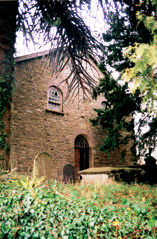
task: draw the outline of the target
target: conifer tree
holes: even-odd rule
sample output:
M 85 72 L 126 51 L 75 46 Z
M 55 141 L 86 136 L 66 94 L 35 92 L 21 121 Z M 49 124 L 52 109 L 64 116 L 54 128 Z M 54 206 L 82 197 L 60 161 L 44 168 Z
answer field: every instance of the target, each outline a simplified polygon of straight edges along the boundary
M 104 44 L 103 46 L 104 50 L 103 54 L 100 58 L 101 63 L 100 68 L 104 73 L 105 77 L 100 82 L 99 86 L 95 92 L 95 96 L 103 93 L 107 103 L 105 109 L 95 109 L 97 113 L 97 117 L 91 120 L 94 125 L 101 125 L 108 133 L 105 140 L 100 148 L 100 150 L 111 153 L 110 152 L 114 149 L 129 142 L 129 141 L 133 135 L 121 137 L 122 131 L 126 131 L 133 130 L 136 126 L 136 132 L 134 135 L 134 147 L 136 147 L 139 156 L 145 156 L 148 150 L 152 152 L 157 145 L 157 129 L 156 125 L 157 119 L 155 111 L 150 114 L 147 107 L 143 107 L 142 103 L 145 95 L 138 89 L 135 90 L 133 95 L 130 91 L 127 84 L 121 86 L 110 76 L 106 69 L 108 66 L 119 72 L 120 74 L 127 69 L 128 74 L 130 73 L 135 61 L 139 63 L 136 66 L 136 72 L 137 74 L 141 64 L 143 64 L 142 69 L 145 73 L 150 73 L 151 67 L 145 67 L 144 63 L 140 63 L 136 57 L 134 61 L 129 61 L 129 55 L 124 55 L 123 52 L 127 47 L 134 52 L 134 44 L 137 43 L 142 46 L 146 44 L 150 45 L 154 37 L 154 28 L 155 24 L 150 25 L 156 21 L 148 22 L 151 24 L 145 24 L 145 21 L 139 21 L 138 16 L 145 15 L 144 20 L 147 16 L 150 17 L 155 16 L 155 11 L 156 7 L 153 0 L 143 1 L 114 1 L 121 4 L 114 8 L 110 9 L 110 16 L 108 13 L 107 21 L 109 25 L 109 29 L 103 34 Z M 151 77 L 154 77 L 152 82 L 150 78 L 146 79 L 146 84 L 149 86 L 153 84 L 147 99 L 151 101 L 151 95 L 156 88 L 155 79 L 155 75 L 152 71 Z M 139 113 L 141 117 L 137 123 L 133 122 L 133 117 L 129 124 L 129 126 L 127 121 L 128 113 L 133 116 Z M 145 133 L 143 133 L 143 128 L 147 126 L 149 130 Z M 134 79 L 136 82 L 136 75 L 134 74 Z
M 155 11 L 155 7 L 152 5 L 151 0 L 147 0 L 143 1 L 135 0 L 126 1 L 120 0 L 115 0 L 115 3 L 120 4 L 115 7 L 109 8 L 110 9 L 107 15 L 106 20 L 109 27 L 107 31 L 103 34 L 104 44 L 104 51 L 103 55 L 101 59 L 104 64 L 114 68 L 116 71 L 120 72 L 125 69 L 132 66 L 132 63 L 128 59 L 123 53 L 124 49 L 129 46 L 134 46 L 135 43 L 149 43 L 152 41 L 152 37 L 151 30 L 147 29 L 143 21 L 139 22 L 136 15 L 140 12 L 145 15 L 150 15 Z

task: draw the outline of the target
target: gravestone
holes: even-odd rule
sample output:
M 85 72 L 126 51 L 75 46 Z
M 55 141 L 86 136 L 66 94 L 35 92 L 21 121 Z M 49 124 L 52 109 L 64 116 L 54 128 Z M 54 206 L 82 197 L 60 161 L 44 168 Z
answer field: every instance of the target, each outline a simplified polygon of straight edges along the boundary
M 144 158 L 146 164 L 145 165 L 145 181 L 149 183 L 150 184 L 156 184 L 157 182 L 157 170 L 156 159 L 153 157 L 151 155 L 152 150 L 150 149 L 149 148 L 149 152 L 150 153 L 146 154 L 145 160 Z
M 52 179 L 53 177 L 53 165 L 52 158 L 45 152 L 43 152 L 39 154 L 35 157 L 34 162 L 34 172 L 36 177 L 40 177 L 44 176 L 48 179 Z
M 75 178 L 75 170 L 74 166 L 70 165 L 72 164 L 68 164 L 64 166 L 63 169 L 63 182 L 66 183 L 73 183 Z

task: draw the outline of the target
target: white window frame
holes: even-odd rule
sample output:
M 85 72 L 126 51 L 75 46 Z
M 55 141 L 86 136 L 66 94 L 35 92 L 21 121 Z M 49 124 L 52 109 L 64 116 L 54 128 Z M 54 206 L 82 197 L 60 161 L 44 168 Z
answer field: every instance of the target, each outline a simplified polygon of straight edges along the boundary
M 50 86 L 48 90 L 48 109 L 53 110 L 51 111 L 55 111 L 62 112 L 63 111 L 62 104 L 62 98 L 63 98 L 61 90 L 58 87 L 54 86 Z

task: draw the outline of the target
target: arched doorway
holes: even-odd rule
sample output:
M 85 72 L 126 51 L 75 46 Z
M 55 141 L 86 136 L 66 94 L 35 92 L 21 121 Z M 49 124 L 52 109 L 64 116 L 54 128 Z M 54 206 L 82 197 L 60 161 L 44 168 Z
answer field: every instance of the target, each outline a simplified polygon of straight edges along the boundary
M 77 179 L 79 176 L 78 171 L 79 171 L 89 168 L 89 145 L 87 139 L 82 135 L 78 135 L 75 140 L 75 175 Z

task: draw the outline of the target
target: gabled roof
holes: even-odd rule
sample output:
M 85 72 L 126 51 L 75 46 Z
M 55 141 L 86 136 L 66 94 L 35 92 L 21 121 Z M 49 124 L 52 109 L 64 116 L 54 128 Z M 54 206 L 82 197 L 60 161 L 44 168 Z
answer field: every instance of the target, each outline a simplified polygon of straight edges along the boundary
M 17 57 L 15 57 L 15 62 L 18 62 L 25 61 L 33 59 L 38 58 L 45 56 L 47 56 L 48 55 L 50 51 L 49 50 L 45 50 L 45 51 L 38 52 L 25 55 Z
M 37 52 L 29 54 L 28 54 L 21 56 L 13 58 L 15 59 L 15 62 L 18 62 L 25 61 L 37 58 L 39 58 L 49 55 L 50 51 L 52 52 L 52 50 L 44 50 L 46 51 Z M 93 62 L 96 66 L 98 63 L 96 59 L 91 56 L 88 57 L 93 61 Z

